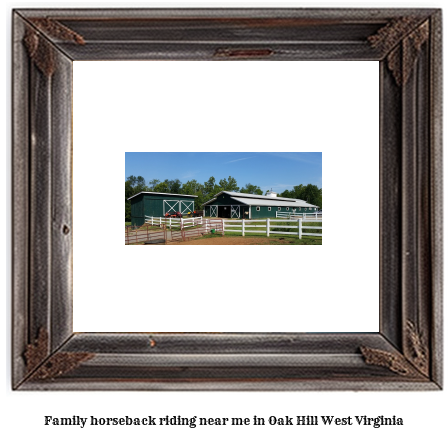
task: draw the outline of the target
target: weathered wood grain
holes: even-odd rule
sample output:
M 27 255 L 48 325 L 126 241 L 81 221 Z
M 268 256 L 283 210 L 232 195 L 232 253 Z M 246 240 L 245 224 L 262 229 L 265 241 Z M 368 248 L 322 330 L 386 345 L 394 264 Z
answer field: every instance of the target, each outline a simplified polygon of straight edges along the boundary
M 13 307 L 14 317 L 13 346 L 13 388 L 37 390 L 224 390 L 434 390 L 442 387 L 442 130 L 441 11 L 433 9 L 246 9 L 139 10 L 25 9 L 14 11 L 13 158 Z M 228 61 L 374 60 L 379 62 L 380 92 L 380 274 L 380 333 L 343 334 L 267 333 L 155 333 L 85 334 L 72 332 L 72 141 L 71 137 L 72 61 L 105 59 Z M 39 333 L 48 333 L 45 349 L 37 348 Z M 31 370 L 25 368 L 25 358 L 35 358 Z

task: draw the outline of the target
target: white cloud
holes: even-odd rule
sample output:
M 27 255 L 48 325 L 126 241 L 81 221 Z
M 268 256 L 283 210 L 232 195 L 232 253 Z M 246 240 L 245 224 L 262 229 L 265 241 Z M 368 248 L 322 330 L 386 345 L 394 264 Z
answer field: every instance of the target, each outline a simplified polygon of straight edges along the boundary
M 248 158 L 243 158 L 239 159 L 226 162 L 223 164 L 227 164 L 239 161 L 246 160 L 251 158 L 253 157 L 246 157 Z

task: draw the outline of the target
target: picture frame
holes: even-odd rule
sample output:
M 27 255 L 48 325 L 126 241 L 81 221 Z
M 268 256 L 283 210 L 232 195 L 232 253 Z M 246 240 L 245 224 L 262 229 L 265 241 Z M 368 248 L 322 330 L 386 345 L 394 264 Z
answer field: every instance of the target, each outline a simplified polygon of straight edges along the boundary
M 13 11 L 13 201 L 12 210 L 13 252 L 12 275 L 13 293 L 12 388 L 21 390 L 439 390 L 443 387 L 442 314 L 442 20 L 440 9 L 18 9 Z M 76 60 L 189 60 L 227 62 L 259 60 L 371 60 L 379 62 L 380 92 L 380 329 L 378 333 L 76 333 L 72 330 L 72 62 Z

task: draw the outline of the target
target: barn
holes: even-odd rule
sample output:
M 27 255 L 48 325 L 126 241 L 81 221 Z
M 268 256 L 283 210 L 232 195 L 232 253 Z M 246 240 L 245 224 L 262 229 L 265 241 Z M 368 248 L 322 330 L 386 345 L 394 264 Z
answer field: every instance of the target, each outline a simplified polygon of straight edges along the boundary
M 276 217 L 276 212 L 300 214 L 318 212 L 319 206 L 309 204 L 303 200 L 288 198 L 278 197 L 277 193 L 270 191 L 265 196 L 242 193 L 222 191 L 209 201 L 203 205 L 204 212 L 204 216 L 226 218 L 234 218 L 255 219 L 259 218 Z
M 195 210 L 195 199 L 198 196 L 166 193 L 148 192 L 141 192 L 127 199 L 131 201 L 131 224 L 134 226 L 142 226 L 145 222 L 145 216 L 163 217 L 167 213 L 173 213 L 180 212 L 184 215 Z

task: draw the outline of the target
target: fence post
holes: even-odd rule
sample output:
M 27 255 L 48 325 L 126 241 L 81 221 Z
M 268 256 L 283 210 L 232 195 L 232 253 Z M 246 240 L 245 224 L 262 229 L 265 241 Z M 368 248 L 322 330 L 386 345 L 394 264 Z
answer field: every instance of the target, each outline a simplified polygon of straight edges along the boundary
M 182 231 L 183 229 L 183 218 L 180 218 L 180 227 Z
M 245 221 L 246 220 L 242 219 L 242 236 L 245 236 Z
M 129 242 L 129 230 L 127 226 L 126 228 L 126 244 L 130 243 Z
M 222 225 L 222 236 L 224 236 L 224 225 L 225 227 L 224 223 L 224 219 L 221 219 Z
M 266 229 L 267 237 L 271 236 L 270 235 L 270 220 L 268 217 L 266 220 Z
M 302 239 L 302 223 L 303 219 L 301 218 L 299 218 L 298 221 L 298 233 L 299 239 Z

